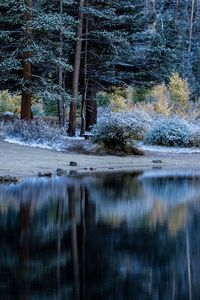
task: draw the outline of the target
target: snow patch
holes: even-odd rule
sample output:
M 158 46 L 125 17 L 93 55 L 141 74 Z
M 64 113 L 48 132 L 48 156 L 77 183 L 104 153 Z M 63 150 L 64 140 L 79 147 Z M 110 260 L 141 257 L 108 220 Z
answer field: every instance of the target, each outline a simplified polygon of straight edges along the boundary
M 139 142 L 138 145 L 140 149 L 144 151 L 157 152 L 164 153 L 179 154 L 183 153 L 188 154 L 200 153 L 200 148 L 195 148 L 177 147 L 161 146 L 145 144 L 143 142 Z
M 25 142 L 18 140 L 20 139 L 12 138 L 7 138 L 9 137 L 5 138 L 5 140 L 6 142 L 20 145 L 24 146 L 28 146 L 38 148 L 46 149 L 51 150 L 62 151 L 61 145 L 57 146 L 53 145 L 51 146 L 46 143 L 29 142 Z

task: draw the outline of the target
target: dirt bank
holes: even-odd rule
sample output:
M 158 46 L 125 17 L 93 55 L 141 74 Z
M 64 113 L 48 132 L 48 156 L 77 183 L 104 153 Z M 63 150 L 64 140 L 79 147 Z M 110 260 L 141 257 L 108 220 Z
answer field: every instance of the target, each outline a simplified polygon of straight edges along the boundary
M 43 172 L 50 171 L 54 173 L 58 167 L 69 171 L 75 169 L 79 172 L 98 171 L 104 171 L 140 169 L 158 167 L 162 166 L 164 168 L 191 168 L 200 169 L 200 154 L 167 154 L 146 152 L 146 155 L 142 157 L 134 156 L 118 157 L 120 156 L 101 156 L 70 153 L 48 150 L 15 144 L 7 143 L 0 137 L 0 176 L 9 174 L 13 176 L 32 176 L 37 175 L 39 171 Z M 76 161 L 78 165 L 77 167 L 69 167 L 69 161 Z M 154 160 L 162 160 L 162 164 L 158 162 L 151 162 Z

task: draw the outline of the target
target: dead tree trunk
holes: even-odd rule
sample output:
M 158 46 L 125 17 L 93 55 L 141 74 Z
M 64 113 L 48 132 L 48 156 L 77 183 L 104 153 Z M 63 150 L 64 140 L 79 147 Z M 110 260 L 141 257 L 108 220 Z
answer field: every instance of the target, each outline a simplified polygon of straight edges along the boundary
M 32 94 L 31 90 L 32 80 L 32 69 L 31 58 L 32 54 L 31 51 L 27 51 L 24 53 L 23 62 L 23 78 L 25 86 L 22 91 L 21 110 L 21 119 L 27 120 L 31 120 L 32 116 L 31 109 L 31 102 Z M 26 8 L 27 10 L 24 16 L 24 19 L 25 23 L 26 23 L 32 20 L 32 0 L 27 0 L 26 3 Z M 27 49 L 30 46 L 32 37 L 32 31 L 31 27 L 26 24 L 27 28 L 25 33 L 26 37 L 26 45 Z
M 72 98 L 70 106 L 69 121 L 68 134 L 71 136 L 75 136 L 76 128 L 76 121 L 77 101 L 78 94 L 79 80 L 80 69 L 81 59 L 82 42 L 83 24 L 83 14 L 82 9 L 84 6 L 84 0 L 79 0 L 79 13 L 78 18 L 79 24 L 77 30 L 77 37 L 75 49 L 75 55 L 73 73 L 72 94 Z

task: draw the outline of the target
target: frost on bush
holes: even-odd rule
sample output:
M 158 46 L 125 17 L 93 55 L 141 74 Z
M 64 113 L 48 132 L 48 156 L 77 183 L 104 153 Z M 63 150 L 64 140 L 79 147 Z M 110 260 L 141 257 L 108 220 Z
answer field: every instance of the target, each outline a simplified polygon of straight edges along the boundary
M 195 126 L 192 134 L 191 135 L 191 139 L 190 137 L 191 143 L 191 145 L 194 147 L 200 147 L 200 128 L 196 126 L 196 128 Z
M 106 148 L 115 149 L 120 151 L 124 151 L 128 145 L 130 140 L 138 140 L 143 138 L 146 131 L 148 127 L 148 118 L 144 115 L 138 111 L 139 112 L 127 112 L 109 113 L 105 115 L 100 117 L 97 124 L 93 128 L 94 141 L 100 144 L 103 144 Z
M 171 117 L 169 118 L 164 118 L 158 121 L 147 133 L 145 137 L 145 142 L 151 144 L 155 145 L 176 146 L 192 146 L 192 137 L 194 133 L 194 128 L 188 123 L 184 120 L 180 118 L 176 117 Z
M 5 134 L 7 137 L 14 138 L 27 143 L 32 143 L 43 144 L 51 146 L 55 146 L 61 141 L 61 137 L 65 134 L 64 129 L 55 126 L 51 126 L 43 121 L 36 121 L 28 122 L 20 120 L 16 120 L 5 127 Z

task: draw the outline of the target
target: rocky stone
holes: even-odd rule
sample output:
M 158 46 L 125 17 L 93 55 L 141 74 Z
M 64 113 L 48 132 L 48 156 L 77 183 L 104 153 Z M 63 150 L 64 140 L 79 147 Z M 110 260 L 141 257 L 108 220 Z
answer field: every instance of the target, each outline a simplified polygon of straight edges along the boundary
M 2 121 L 6 123 L 12 121 L 14 121 L 16 118 L 16 116 L 11 112 L 8 111 L 6 112 L 0 117 L 0 121 Z
M 78 174 L 77 170 L 70 170 L 70 175 L 75 176 Z
M 57 176 L 61 176 L 67 174 L 67 171 L 63 170 L 65 169 L 58 168 L 56 171 Z
M 16 177 L 12 177 L 12 182 L 14 183 L 22 181 L 19 179 L 21 178 Z
M 158 164 L 162 164 L 163 163 L 162 160 L 158 159 L 154 160 L 152 160 L 152 163 Z
M 93 171 L 97 169 L 94 167 L 90 167 L 90 171 Z
M 44 175 L 46 177 L 52 177 L 52 173 L 50 172 L 45 172 Z
M 77 162 L 74 161 L 70 161 L 69 165 L 72 166 L 77 166 Z
M 45 173 L 39 172 L 38 175 L 38 177 L 52 177 L 52 173 L 50 172 L 43 172 Z
M 9 175 L 4 175 L 6 176 L 0 176 L 0 183 L 16 183 L 20 181 L 21 180 L 17 177 L 13 177 Z
M 7 111 L 3 113 L 3 116 L 8 117 L 13 117 L 14 115 L 15 114 L 9 111 Z

